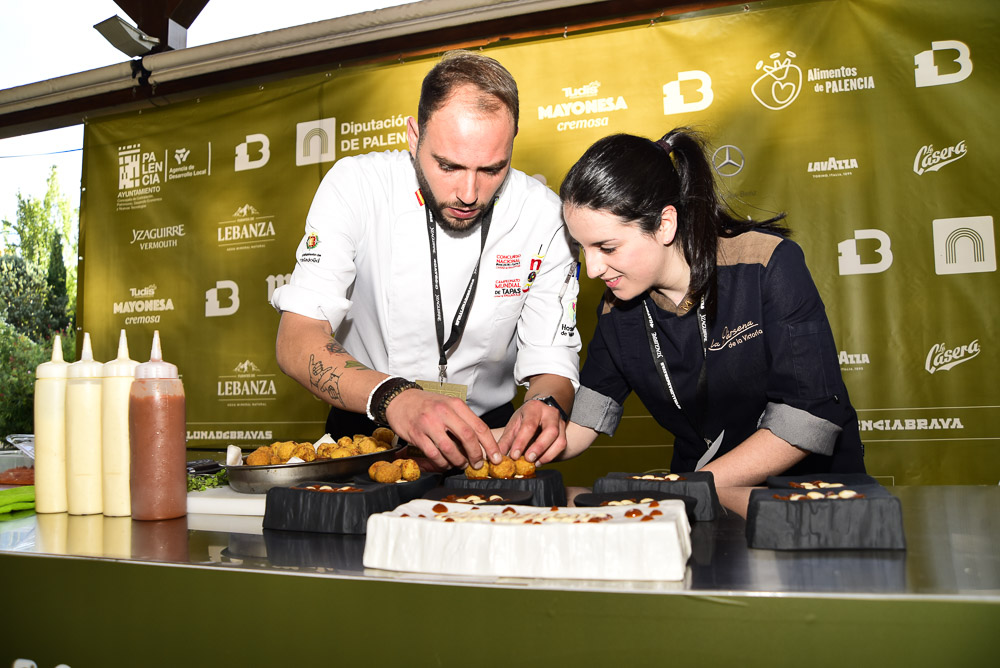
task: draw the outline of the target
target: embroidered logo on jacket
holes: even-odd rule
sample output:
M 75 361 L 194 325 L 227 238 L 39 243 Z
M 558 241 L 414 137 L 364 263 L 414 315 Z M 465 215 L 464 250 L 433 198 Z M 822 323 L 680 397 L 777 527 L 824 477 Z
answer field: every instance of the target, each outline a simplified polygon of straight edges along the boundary
M 749 340 L 757 337 L 763 334 L 762 328 L 751 320 L 746 323 L 738 326 L 732 329 L 728 327 L 724 327 L 721 333 L 722 341 L 713 340 L 709 346 L 709 350 L 714 351 L 719 351 L 728 348 L 733 348 Z

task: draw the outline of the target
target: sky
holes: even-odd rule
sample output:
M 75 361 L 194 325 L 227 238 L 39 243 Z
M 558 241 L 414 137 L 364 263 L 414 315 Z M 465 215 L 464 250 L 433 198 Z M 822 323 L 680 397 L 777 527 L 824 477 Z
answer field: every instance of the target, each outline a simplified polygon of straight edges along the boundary
M 133 21 L 111 0 L 0 0 L 0 79 L 0 90 L 124 62 L 130 59 L 113 47 L 94 29 L 94 25 L 116 14 L 134 25 Z M 15 221 L 18 191 L 24 197 L 43 198 L 50 167 L 56 165 L 61 186 L 74 208 L 78 207 L 82 159 L 83 125 L 0 140 L 0 219 Z M 186 46 L 191 47 L 400 4 L 406 0 L 357 0 L 330 2 L 311 0 L 210 0 L 188 30 Z

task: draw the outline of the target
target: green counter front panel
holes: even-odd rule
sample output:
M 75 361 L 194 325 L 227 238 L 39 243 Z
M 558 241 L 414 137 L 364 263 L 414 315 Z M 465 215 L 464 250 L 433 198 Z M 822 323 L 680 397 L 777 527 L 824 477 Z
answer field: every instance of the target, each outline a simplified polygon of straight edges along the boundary
M 867 599 L 863 597 L 733 596 L 575 591 L 385 582 L 65 558 L 3 555 L 7 612 L 0 633 L 0 666 L 12 666 L 16 659 L 30 659 L 40 668 L 64 665 L 74 668 L 217 666 L 393 665 L 436 666 L 712 666 L 731 661 L 750 666 L 995 666 L 1000 652 L 1000 603 L 934 599 Z

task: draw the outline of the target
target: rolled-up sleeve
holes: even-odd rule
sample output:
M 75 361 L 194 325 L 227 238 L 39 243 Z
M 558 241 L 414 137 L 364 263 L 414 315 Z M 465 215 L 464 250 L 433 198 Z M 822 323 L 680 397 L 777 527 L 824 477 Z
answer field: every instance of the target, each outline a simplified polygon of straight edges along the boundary
M 761 417 L 758 427 L 769 430 L 775 435 L 798 448 L 821 455 L 832 455 L 838 438 L 842 430 L 840 426 L 805 411 L 786 404 L 769 403 Z

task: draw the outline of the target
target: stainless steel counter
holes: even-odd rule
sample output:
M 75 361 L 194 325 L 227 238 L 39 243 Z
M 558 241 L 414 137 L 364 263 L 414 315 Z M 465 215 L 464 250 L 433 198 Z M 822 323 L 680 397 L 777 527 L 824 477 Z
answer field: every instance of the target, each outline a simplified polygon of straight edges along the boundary
M 890 487 L 902 504 L 907 544 L 906 551 L 879 550 L 805 551 L 785 552 L 747 548 L 744 515 L 749 490 L 721 490 L 720 497 L 728 511 L 716 521 L 692 523 L 693 552 L 683 582 L 640 582 L 454 577 L 375 571 L 362 566 L 364 537 L 263 530 L 260 516 L 196 515 L 164 522 L 144 522 L 98 516 L 33 515 L 0 524 L 0 553 L 169 564 L 195 568 L 265 572 L 367 580 L 577 591 L 676 593 L 716 595 L 791 595 L 849 597 L 939 597 L 943 599 L 1000 602 L 1000 487 L 964 486 Z

